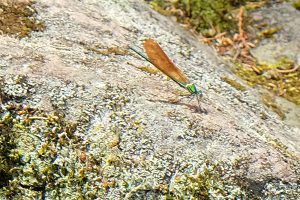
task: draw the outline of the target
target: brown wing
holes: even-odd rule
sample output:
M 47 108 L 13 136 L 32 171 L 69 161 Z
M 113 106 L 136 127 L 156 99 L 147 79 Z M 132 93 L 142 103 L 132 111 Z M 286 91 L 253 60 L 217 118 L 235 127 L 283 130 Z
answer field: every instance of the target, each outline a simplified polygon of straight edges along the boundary
M 144 47 L 147 55 L 152 64 L 169 77 L 174 80 L 183 83 L 190 83 L 190 81 L 189 80 L 179 68 L 175 66 L 165 53 L 161 48 L 157 42 L 156 42 L 152 39 L 146 39 L 144 43 Z

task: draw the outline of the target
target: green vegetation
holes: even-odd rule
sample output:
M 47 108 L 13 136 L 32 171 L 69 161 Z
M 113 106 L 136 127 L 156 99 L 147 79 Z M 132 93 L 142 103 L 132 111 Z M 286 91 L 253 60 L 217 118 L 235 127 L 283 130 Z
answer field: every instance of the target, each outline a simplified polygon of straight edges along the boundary
M 195 30 L 204 34 L 205 35 L 212 36 L 219 33 L 226 31 L 234 33 L 237 29 L 237 25 L 235 17 L 232 14 L 234 7 L 239 5 L 244 2 L 244 0 L 240 1 L 232 1 L 218 0 L 214 1 L 196 0 L 180 0 L 175 3 L 175 7 L 183 11 L 184 15 L 181 17 L 187 18 L 190 24 Z M 184 22 L 184 18 L 178 18 L 180 22 Z
M 234 174 L 230 170 L 230 165 L 226 166 L 226 164 L 221 162 L 217 163 L 213 163 L 207 159 L 199 168 L 195 169 L 194 173 L 184 173 L 175 177 L 174 184 L 168 188 L 170 188 L 169 194 L 167 195 L 167 199 L 201 199 L 213 199 L 217 198 L 228 199 L 242 198 L 246 196 L 245 190 L 235 184 L 233 178 L 229 176 Z M 223 176 L 225 172 L 228 177 Z
M 174 15 L 180 23 L 186 24 L 198 32 L 200 32 L 206 36 L 213 36 L 219 33 L 223 32 L 227 32 L 233 34 L 237 32 L 237 17 L 238 10 L 240 6 L 244 6 L 248 9 L 253 9 L 257 6 L 261 6 L 263 4 L 255 3 L 257 1 L 237 0 L 232 0 L 228 1 L 224 0 L 207 1 L 203 0 L 178 0 L 170 2 L 170 1 L 159 0 L 155 0 L 151 2 L 152 7 L 159 12 L 165 15 Z M 259 2 L 266 2 L 264 1 L 258 1 Z
M 300 105 L 300 82 L 299 78 L 300 76 L 300 72 L 298 68 L 293 61 L 287 58 L 282 58 L 275 64 L 259 64 L 256 66 L 248 67 L 242 66 L 244 65 L 239 64 L 234 68 L 234 72 L 242 78 L 251 86 L 261 85 L 270 91 L 289 100 L 289 101 L 293 102 L 298 105 Z M 279 115 L 282 116 L 282 114 Z
M 56 161 L 61 153 L 59 149 L 70 145 L 70 143 L 76 143 L 80 140 L 74 134 L 75 126 L 67 123 L 63 120 L 62 116 L 57 113 L 46 113 L 37 109 L 32 108 L 28 105 L 17 104 L 12 102 L 8 102 L 0 108 L 0 117 L 1 134 L 0 143 L 0 157 L 1 163 L 0 167 L 1 179 L 1 193 L 8 198 L 34 197 L 38 198 L 43 196 L 46 190 L 53 189 L 55 190 L 58 174 L 63 174 L 68 177 L 72 174 L 71 170 L 56 163 Z M 84 183 L 84 179 L 78 175 L 71 180 L 77 181 L 78 185 Z M 78 170 L 74 168 L 74 173 Z M 61 180 L 60 184 L 65 183 Z
M 300 10 L 300 0 L 294 0 L 293 2 L 293 6 L 298 10 Z

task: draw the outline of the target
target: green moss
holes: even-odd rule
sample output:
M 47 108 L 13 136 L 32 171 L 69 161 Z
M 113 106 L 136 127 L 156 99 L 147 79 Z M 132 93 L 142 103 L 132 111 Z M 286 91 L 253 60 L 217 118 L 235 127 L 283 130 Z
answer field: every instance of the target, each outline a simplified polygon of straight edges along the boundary
M 287 58 L 282 58 L 275 64 L 259 64 L 256 66 L 248 67 L 238 64 L 234 67 L 233 71 L 243 79 L 251 86 L 261 85 L 269 91 L 271 91 L 275 94 L 283 97 L 300 106 L 300 73 L 299 69 L 295 65 L 293 61 Z
M 55 174 L 59 174 L 59 171 L 63 169 L 54 163 L 58 155 L 59 140 L 63 133 L 68 135 L 69 140 L 77 141 L 76 137 L 69 130 L 70 125 L 65 122 L 60 116 L 54 113 L 46 113 L 36 109 L 31 108 L 27 105 L 17 104 L 10 103 L 1 110 L 1 134 L 2 138 L 0 146 L 1 146 L 0 152 L 3 165 L 1 167 L 1 174 L 3 178 L 1 182 L 2 190 L 7 198 L 18 198 L 23 195 L 30 195 L 30 197 L 41 197 L 45 191 L 46 184 L 48 189 L 55 189 L 56 184 L 55 181 L 57 178 Z M 28 148 L 36 149 L 35 154 L 28 154 Z M 37 138 L 38 136 L 42 136 L 42 138 Z M 65 146 L 71 143 L 67 142 Z
M 174 5 L 184 11 L 186 16 L 188 17 L 191 24 L 197 31 L 205 34 L 211 36 L 221 32 L 227 31 L 231 32 L 231 30 L 236 30 L 236 23 L 232 14 L 233 7 L 233 3 L 239 1 L 230 1 L 218 0 L 214 1 L 196 0 L 190 0 L 188 1 L 184 0 L 180 0 Z M 244 2 L 243 0 L 239 2 Z
M 300 10 L 300 0 L 294 0 L 293 2 L 293 6 L 298 10 Z
M 174 181 L 166 190 L 165 199 L 198 199 L 202 200 L 207 199 L 234 199 L 246 197 L 247 195 L 246 191 L 236 184 L 234 178 L 236 176 L 232 166 L 221 162 L 212 162 L 208 160 L 205 160 L 202 165 L 194 169 L 194 172 L 189 172 L 179 173 L 175 176 Z M 223 177 L 225 171 L 227 178 Z
M 171 14 L 172 13 L 167 10 L 169 5 L 169 3 L 165 1 L 161 0 L 154 0 L 150 2 L 150 4 L 154 10 L 155 10 L 161 14 L 166 16 L 171 15 Z
M 197 31 L 208 37 L 211 37 L 219 33 L 226 32 L 232 35 L 238 32 L 238 12 L 241 7 L 243 7 L 248 11 L 254 10 L 260 8 L 270 1 L 268 0 L 228 0 L 230 1 L 222 0 L 209 1 L 201 0 L 177 0 L 173 1 L 161 0 L 153 0 L 149 2 L 155 10 L 164 15 L 172 15 L 176 17 L 178 21 Z M 244 13 L 243 22 L 243 26 L 245 27 L 252 21 L 248 19 L 247 13 Z
M 159 12 L 165 15 L 174 15 L 180 23 L 188 24 L 192 28 L 201 33 L 207 36 L 212 36 L 218 33 L 225 32 L 225 31 L 233 34 L 237 32 L 237 9 L 241 6 L 245 6 L 246 9 L 252 9 L 261 6 L 264 1 L 260 1 L 256 2 L 244 0 L 233 0 L 229 1 L 221 0 L 210 1 L 200 0 L 178 0 L 170 2 L 170 1 L 159 0 L 155 0 L 151 2 L 152 7 Z
M 19 165 L 19 160 L 20 156 L 18 152 L 15 151 L 16 146 L 15 135 L 12 131 L 12 125 L 13 117 L 9 111 L 5 111 L 0 106 L 0 188 L 7 186 L 13 175 L 10 171 L 12 168 Z
M 283 28 L 280 26 L 276 26 L 278 27 L 275 27 L 263 30 L 264 31 L 261 31 L 259 35 L 262 37 L 269 38 L 273 36 L 273 34 L 274 34 L 281 30 Z

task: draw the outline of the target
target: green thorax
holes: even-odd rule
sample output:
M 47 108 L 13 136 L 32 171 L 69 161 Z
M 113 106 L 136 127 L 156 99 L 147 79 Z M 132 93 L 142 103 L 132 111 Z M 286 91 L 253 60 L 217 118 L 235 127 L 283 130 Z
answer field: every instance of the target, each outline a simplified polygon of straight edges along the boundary
M 201 96 L 202 92 L 196 88 L 195 84 L 191 83 L 186 83 L 188 84 L 184 83 L 181 83 L 177 81 L 175 82 L 177 83 L 182 87 L 186 89 L 192 94 L 200 94 Z

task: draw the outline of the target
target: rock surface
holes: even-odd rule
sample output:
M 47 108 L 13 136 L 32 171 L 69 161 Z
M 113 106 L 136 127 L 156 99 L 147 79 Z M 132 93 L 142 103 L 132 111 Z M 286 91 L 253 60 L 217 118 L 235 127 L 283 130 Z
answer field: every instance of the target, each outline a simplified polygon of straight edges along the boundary
M 260 195 L 267 197 L 279 195 L 289 198 L 300 198 L 299 183 L 300 127 L 285 124 L 275 113 L 270 111 L 263 105 L 254 89 L 249 87 L 243 92 L 222 81 L 220 77 L 227 76 L 243 84 L 217 57 L 211 49 L 201 43 L 190 33 L 168 18 L 157 13 L 140 1 L 130 0 L 119 1 L 89 0 L 78 1 L 70 0 L 40 0 L 34 5 L 38 12 L 38 18 L 45 22 L 45 32 L 33 32 L 30 37 L 20 39 L 4 35 L 0 35 L 0 73 L 4 83 L 3 91 L 14 99 L 50 113 L 54 111 L 63 113 L 67 121 L 79 124 L 75 134 L 81 141 L 74 146 L 64 146 L 58 149 L 58 156 L 51 162 L 60 168 L 67 166 L 74 170 L 75 177 L 79 176 L 81 167 L 86 169 L 82 185 L 71 181 L 63 187 L 58 183 L 70 177 L 70 169 L 66 167 L 67 173 L 57 173 L 55 183 L 44 182 L 44 190 L 38 191 L 23 187 L 23 195 L 53 199 L 58 196 L 62 198 L 107 199 L 155 199 L 170 195 L 179 195 L 193 196 L 193 191 L 200 191 L 191 186 L 185 177 L 194 177 L 197 183 L 199 176 L 205 167 L 211 170 L 212 163 L 225 163 L 229 170 L 221 173 L 220 179 L 232 180 L 232 188 L 218 181 L 219 187 L 227 194 L 220 194 L 215 187 L 207 189 L 209 198 Z M 184 99 L 177 103 L 172 102 L 186 91 L 161 74 L 152 74 L 138 68 L 151 65 L 127 49 L 128 44 L 141 47 L 145 38 L 152 38 L 159 42 L 169 56 L 204 93 L 200 106 L 207 111 L 202 113 L 197 110 L 197 100 Z M 40 150 L 44 142 L 20 140 L 18 144 L 23 156 L 31 157 L 24 165 L 34 162 L 39 166 L 43 160 L 34 161 L 36 151 Z M 26 84 L 18 84 L 18 77 L 25 77 Z M 18 179 L 24 186 L 25 175 Z M 79 159 L 81 155 L 86 155 L 83 163 Z M 6 198 L 2 190 L 1 195 Z

